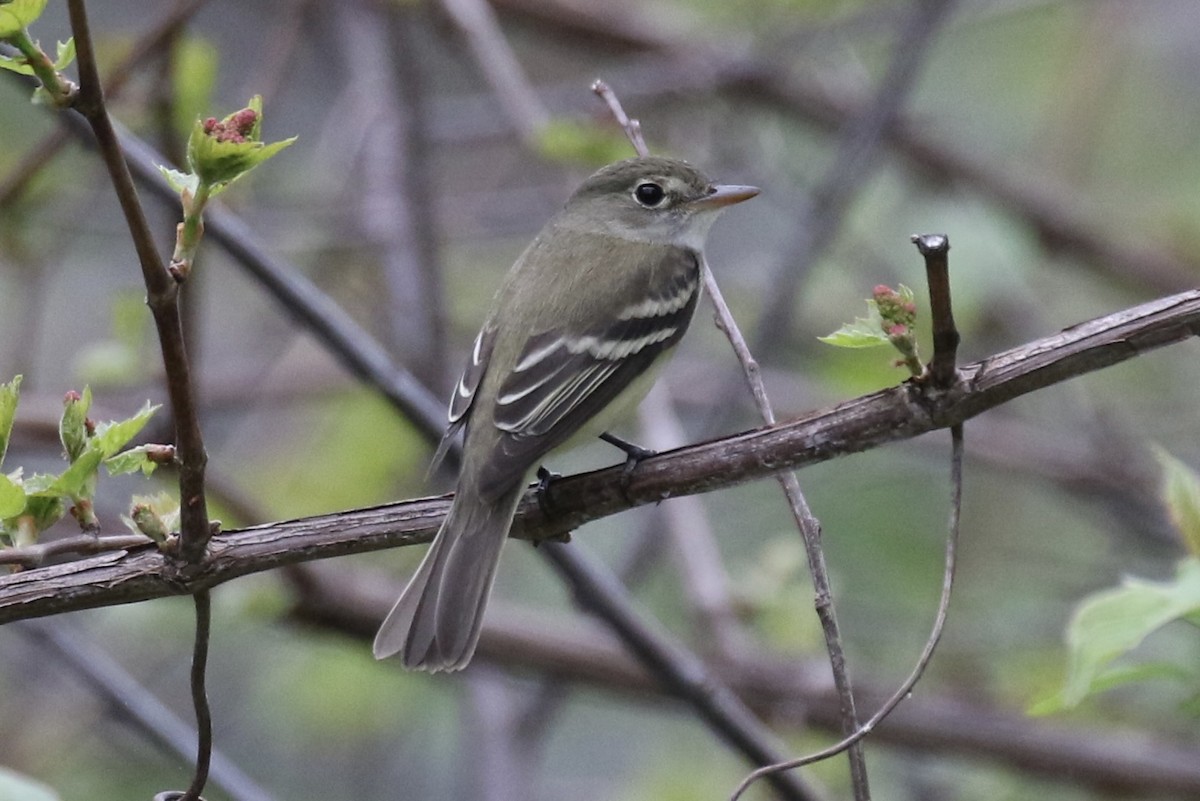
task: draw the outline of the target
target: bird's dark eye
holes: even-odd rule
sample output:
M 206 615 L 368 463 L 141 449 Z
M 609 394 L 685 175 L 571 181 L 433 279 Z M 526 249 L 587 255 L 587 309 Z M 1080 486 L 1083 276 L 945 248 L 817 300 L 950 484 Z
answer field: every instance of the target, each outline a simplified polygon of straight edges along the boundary
M 649 208 L 654 208 L 660 205 L 666 197 L 666 192 L 659 184 L 652 182 L 642 182 L 634 189 L 634 197 L 639 204 Z

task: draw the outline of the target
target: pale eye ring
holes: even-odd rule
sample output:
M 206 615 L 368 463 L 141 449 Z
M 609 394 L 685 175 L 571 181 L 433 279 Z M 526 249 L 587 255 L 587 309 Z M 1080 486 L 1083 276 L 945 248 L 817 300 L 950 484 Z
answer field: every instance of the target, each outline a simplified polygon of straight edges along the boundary
M 662 186 L 652 181 L 645 181 L 638 184 L 633 193 L 634 199 L 641 205 L 648 208 L 655 208 L 662 204 L 666 197 L 666 193 Z

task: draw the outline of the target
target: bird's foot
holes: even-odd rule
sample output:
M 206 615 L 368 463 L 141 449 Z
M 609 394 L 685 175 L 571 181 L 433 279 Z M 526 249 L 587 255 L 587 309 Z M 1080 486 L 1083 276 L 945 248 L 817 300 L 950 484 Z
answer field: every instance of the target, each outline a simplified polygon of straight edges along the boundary
M 656 451 L 638 446 L 608 432 L 600 433 L 600 439 L 622 450 L 626 455 L 626 459 L 622 473 L 621 484 L 621 491 L 627 502 L 631 500 L 628 492 L 634 471 L 640 462 L 649 457 L 656 455 Z
M 551 484 L 562 476 L 549 470 L 544 466 L 539 466 L 536 472 L 537 481 L 536 488 L 536 494 L 538 505 L 544 515 L 551 516 L 555 513 L 555 506 L 551 497 Z

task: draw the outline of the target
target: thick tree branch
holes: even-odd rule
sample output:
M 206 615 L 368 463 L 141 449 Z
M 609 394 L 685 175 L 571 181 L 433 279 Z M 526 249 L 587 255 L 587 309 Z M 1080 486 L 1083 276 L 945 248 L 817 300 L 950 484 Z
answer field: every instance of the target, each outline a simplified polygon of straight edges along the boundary
M 555 485 L 556 516 L 547 519 L 530 493 L 521 506 L 513 535 L 524 538 L 556 537 L 589 521 L 673 496 L 709 492 L 951 426 L 1025 394 L 1129 359 L 1159 347 L 1200 335 L 1200 289 L 1151 301 L 1080 325 L 960 368 L 958 384 L 947 391 L 928 394 L 907 383 L 810 413 L 790 422 L 749 431 L 653 456 L 640 464 L 624 493 L 621 489 L 623 465 L 561 479 Z M 449 503 L 442 496 L 231 531 L 212 538 L 209 555 L 193 576 L 183 577 L 162 555 L 148 549 L 115 553 L 0 577 L 0 623 L 76 610 L 190 593 L 240 576 L 289 564 L 430 541 Z

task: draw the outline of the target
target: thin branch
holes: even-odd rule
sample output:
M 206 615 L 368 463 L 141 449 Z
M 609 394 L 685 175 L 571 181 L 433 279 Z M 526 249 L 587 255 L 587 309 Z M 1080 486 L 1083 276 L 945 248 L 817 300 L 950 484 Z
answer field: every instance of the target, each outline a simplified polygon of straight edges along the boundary
M 605 102 L 617 123 L 623 130 L 638 155 L 644 157 L 649 155 L 649 150 L 644 139 L 639 121 L 628 117 L 617 96 L 606 82 L 598 79 L 592 85 L 591 90 Z
M 130 534 L 103 536 L 91 534 L 81 534 L 23 547 L 12 547 L 0 549 L 0 564 L 18 565 L 25 568 L 34 568 L 42 566 L 47 560 L 55 557 L 69 555 L 81 555 L 85 556 L 114 551 L 122 551 L 145 546 L 152 542 L 147 536 L 139 534 Z
M 175 450 L 179 468 L 180 515 L 180 554 L 190 567 L 197 565 L 204 557 L 212 531 L 208 518 L 203 478 L 207 461 L 185 343 L 179 303 L 179 283 L 167 270 L 159 255 L 119 142 L 106 109 L 84 0 L 67 0 L 71 25 L 77 49 L 80 89 L 73 105 L 88 120 L 113 184 L 135 246 L 147 291 L 147 299 L 157 328 L 175 429 Z M 183 801 L 199 801 L 208 776 L 212 746 L 212 725 L 204 686 L 211 615 L 209 593 L 205 587 L 194 594 L 196 625 L 191 680 L 192 694 L 199 732 L 194 776 Z
M 911 692 L 925 671 L 941 638 L 947 617 L 956 569 L 962 494 L 963 425 L 957 424 L 951 427 L 952 441 L 951 476 L 952 489 L 949 520 L 944 562 L 943 584 L 931 632 L 913 669 L 905 680 L 869 720 L 840 742 L 804 757 L 761 768 L 748 775 L 738 786 L 730 797 L 730 801 L 737 801 L 748 788 L 759 779 L 772 777 L 781 771 L 787 771 L 830 758 L 853 747 L 874 730 Z
M 205 589 L 193 594 L 196 624 L 190 680 L 193 705 L 198 729 L 196 758 L 193 777 L 189 787 L 181 801 L 200 801 L 210 770 L 213 743 L 212 722 L 206 691 L 206 674 L 211 625 L 211 603 L 209 590 Z
M 843 734 L 849 734 L 859 727 L 856 705 L 832 598 L 832 592 L 821 542 L 821 525 L 811 511 L 794 471 L 783 471 L 776 477 L 785 495 L 794 520 L 801 533 L 814 592 L 815 608 L 823 633 L 832 673 L 841 705 Z M 757 361 L 753 358 L 709 267 L 706 263 L 703 268 L 703 279 L 718 316 L 718 324 L 728 337 L 740 364 L 761 416 L 768 425 L 775 424 L 775 417 L 759 372 Z M 850 773 L 856 799 L 869 799 L 869 781 L 862 747 L 855 742 L 849 749 Z
M 808 566 L 814 589 L 816 611 L 823 630 L 835 684 L 841 701 L 843 716 L 843 732 L 849 734 L 859 727 L 853 692 L 847 668 L 821 543 L 821 527 L 807 503 L 795 474 L 785 470 L 777 476 L 805 545 Z M 706 261 L 702 266 L 702 278 L 716 312 L 718 328 L 725 333 L 738 360 L 762 418 L 769 426 L 776 422 L 758 367 Z M 593 91 L 605 101 L 614 117 L 640 155 L 648 154 L 638 121 L 627 116 L 618 97 L 605 82 L 598 80 L 593 85 Z M 853 744 L 849 752 L 851 781 L 857 801 L 866 801 L 870 798 L 868 776 L 863 752 L 860 746 Z
M 712 539 L 703 506 L 698 504 L 687 504 L 680 498 L 663 513 L 675 519 L 667 525 L 671 532 L 699 538 L 699 551 L 684 547 L 680 541 L 679 550 L 686 567 L 685 578 L 693 596 L 693 600 L 716 643 L 718 654 L 733 655 L 740 640 L 728 596 L 724 572 L 715 556 L 704 557 L 714 549 L 708 543 Z M 627 115 L 617 95 L 605 81 L 598 79 L 591 86 L 592 91 L 605 102 L 613 118 L 626 135 L 638 156 L 649 156 L 649 150 L 643 137 L 640 122 Z M 671 409 L 669 396 L 655 389 L 643 404 L 643 410 L 650 408 L 656 420 L 654 425 L 645 425 L 648 434 L 670 439 L 670 431 L 680 429 Z M 653 450 L 664 450 L 668 447 L 679 447 L 681 436 L 665 445 L 650 439 L 648 443 Z
M 166 270 L 138 197 L 115 130 L 106 110 L 84 0 L 69 0 L 68 5 L 72 29 L 77 48 L 80 88 L 74 106 L 88 122 L 109 173 L 132 238 L 147 289 L 147 299 L 157 328 L 172 414 L 176 427 L 176 451 L 178 459 L 181 513 L 181 554 L 188 562 L 200 559 L 211 534 L 204 492 L 204 472 L 207 461 L 184 340 L 178 302 L 179 286 Z

